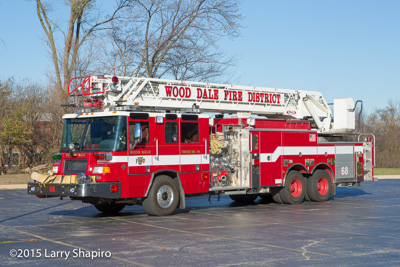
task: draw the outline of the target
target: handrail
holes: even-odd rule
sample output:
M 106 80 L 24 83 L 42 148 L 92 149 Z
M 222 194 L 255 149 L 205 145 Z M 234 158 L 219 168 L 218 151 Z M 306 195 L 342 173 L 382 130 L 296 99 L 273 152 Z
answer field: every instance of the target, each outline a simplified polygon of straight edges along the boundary
M 105 91 L 105 89 L 103 85 L 102 91 L 94 93 L 91 92 L 91 89 L 98 83 L 94 82 L 91 82 L 91 78 L 94 76 L 87 76 L 85 77 L 79 77 L 73 78 L 69 81 L 68 86 L 68 95 L 69 97 L 74 96 L 86 96 L 99 94 L 103 94 Z M 70 89 L 71 87 L 71 83 L 73 80 L 77 80 L 78 79 L 83 79 L 82 83 L 81 83 L 76 87 L 72 90 Z M 107 78 L 103 75 L 98 75 L 94 77 L 105 78 L 103 79 Z M 77 91 L 78 91 L 79 88 L 81 88 L 81 92 L 83 93 L 79 94 L 80 93 L 72 94 Z M 87 84 L 87 87 L 85 91 L 85 88 L 85 84 Z
M 369 136 L 373 138 L 373 142 L 372 140 L 373 145 L 372 146 L 374 156 L 373 154 L 374 159 L 373 162 L 373 167 L 375 167 L 376 157 L 375 141 L 376 139 L 374 134 L 370 133 L 361 133 L 363 134 L 359 134 L 358 139 L 359 143 L 361 141 L 360 138 L 361 137 L 363 136 L 367 137 Z

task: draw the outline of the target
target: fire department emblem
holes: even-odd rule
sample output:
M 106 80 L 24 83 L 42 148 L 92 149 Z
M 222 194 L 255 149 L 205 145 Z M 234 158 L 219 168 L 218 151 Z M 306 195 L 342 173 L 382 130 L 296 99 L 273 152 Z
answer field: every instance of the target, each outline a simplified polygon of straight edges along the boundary
M 139 157 L 136 159 L 136 163 L 140 165 L 141 165 L 145 162 L 145 158 L 143 157 Z

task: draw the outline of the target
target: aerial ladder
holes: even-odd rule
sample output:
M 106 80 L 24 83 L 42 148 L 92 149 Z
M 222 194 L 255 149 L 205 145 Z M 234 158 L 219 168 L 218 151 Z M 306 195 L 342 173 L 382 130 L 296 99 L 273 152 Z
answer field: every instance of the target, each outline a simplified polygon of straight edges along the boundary
M 270 118 L 301 119 L 312 119 L 315 123 L 315 129 L 320 133 L 325 134 L 341 132 L 355 132 L 355 114 L 354 101 L 350 98 L 344 98 L 334 99 L 334 115 L 321 92 L 233 85 L 213 83 L 171 80 L 150 78 L 122 77 L 100 75 L 75 78 L 70 81 L 68 94 L 72 99 L 80 97 L 85 98 L 83 108 L 101 108 L 105 111 L 112 110 L 145 110 L 149 111 L 166 110 L 178 112 L 201 112 L 237 114 L 243 116 L 264 116 Z M 332 115 L 336 116 L 336 123 L 332 121 Z

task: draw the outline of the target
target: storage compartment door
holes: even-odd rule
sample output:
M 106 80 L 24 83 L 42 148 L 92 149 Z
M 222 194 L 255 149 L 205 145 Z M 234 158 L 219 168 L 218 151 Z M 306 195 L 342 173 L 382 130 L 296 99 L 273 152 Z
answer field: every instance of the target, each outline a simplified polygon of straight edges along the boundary
M 355 169 L 355 165 L 354 146 L 340 145 L 339 145 L 335 147 L 336 151 L 335 162 L 335 170 L 336 180 L 339 181 L 354 181 L 356 180 Z

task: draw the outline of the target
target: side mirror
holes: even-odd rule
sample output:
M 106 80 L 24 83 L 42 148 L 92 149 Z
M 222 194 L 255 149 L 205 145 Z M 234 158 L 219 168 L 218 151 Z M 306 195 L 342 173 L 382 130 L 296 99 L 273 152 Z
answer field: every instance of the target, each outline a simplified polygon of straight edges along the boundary
M 140 123 L 136 123 L 135 125 L 134 132 L 134 140 L 140 142 L 142 137 L 142 130 L 141 125 Z

